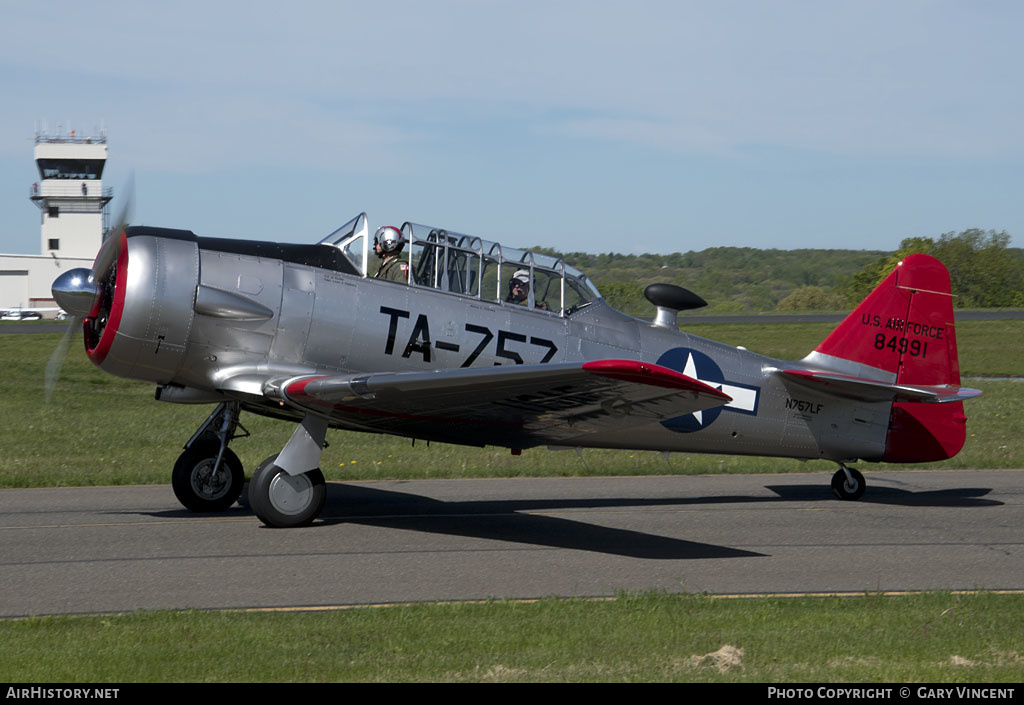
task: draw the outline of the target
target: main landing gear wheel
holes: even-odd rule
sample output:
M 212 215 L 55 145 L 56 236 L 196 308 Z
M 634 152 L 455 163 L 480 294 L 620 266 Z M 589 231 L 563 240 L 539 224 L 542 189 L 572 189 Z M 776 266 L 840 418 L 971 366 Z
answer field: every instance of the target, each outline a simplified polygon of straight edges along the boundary
M 860 499 L 863 495 L 865 491 L 866 485 L 864 477 L 858 470 L 843 466 L 832 476 L 831 485 L 833 492 L 838 499 L 851 501 Z
M 219 469 L 215 476 L 213 472 L 220 446 L 220 442 L 214 439 L 196 442 L 178 457 L 172 473 L 172 487 L 176 497 L 185 508 L 197 512 L 210 512 L 223 511 L 232 505 L 240 496 L 244 483 L 244 470 L 241 462 L 233 451 L 225 447 Z
M 326 497 L 325 479 L 319 467 L 299 475 L 291 476 L 273 463 L 278 456 L 274 455 L 263 461 L 255 471 L 249 485 L 249 503 L 258 518 L 268 526 L 278 528 L 288 528 L 308 525 L 320 514 Z

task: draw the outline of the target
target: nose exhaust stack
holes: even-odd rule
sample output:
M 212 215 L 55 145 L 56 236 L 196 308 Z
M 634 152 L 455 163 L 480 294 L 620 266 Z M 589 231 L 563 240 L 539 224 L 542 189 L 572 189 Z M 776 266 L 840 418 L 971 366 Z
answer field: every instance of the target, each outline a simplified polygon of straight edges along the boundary
M 87 317 L 99 292 L 99 288 L 93 279 L 91 270 L 84 268 L 75 268 L 62 273 L 52 284 L 51 291 L 56 302 L 65 311 L 75 317 L 80 318 Z

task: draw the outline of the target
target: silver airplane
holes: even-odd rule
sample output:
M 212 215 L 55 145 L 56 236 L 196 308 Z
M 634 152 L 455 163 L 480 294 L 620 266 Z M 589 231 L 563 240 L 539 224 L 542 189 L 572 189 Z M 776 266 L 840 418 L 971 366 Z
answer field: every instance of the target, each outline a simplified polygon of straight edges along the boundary
M 650 323 L 613 310 L 586 276 L 559 259 L 408 221 L 398 230 L 402 282 L 375 279 L 367 215 L 360 214 L 315 245 L 198 237 L 190 231 L 137 226 L 120 229 L 102 245 L 92 269 L 67 271 L 53 283 L 54 299 L 67 311 L 82 318 L 86 352 L 95 365 L 116 376 L 153 382 L 158 401 L 217 405 L 188 441 L 172 472 L 172 487 L 181 504 L 193 511 L 223 511 L 241 495 L 244 469 L 231 448 L 242 410 L 299 423 L 283 450 L 257 466 L 249 483 L 249 504 L 266 526 L 287 527 L 309 524 L 320 514 L 326 494 L 324 477 L 318 467 L 328 428 L 380 433 L 438 442 L 509 447 L 515 455 L 532 447 L 607 448 L 828 459 L 840 465 L 830 484 L 838 499 L 857 500 L 865 490 L 864 477 L 848 462 L 927 462 L 954 457 L 966 440 L 963 401 L 981 392 L 960 386 L 949 276 L 941 262 L 927 255 L 910 255 L 813 351 L 800 361 L 782 361 L 679 331 L 677 312 L 705 305 L 700 297 L 675 285 L 655 284 L 644 291 L 658 313 Z

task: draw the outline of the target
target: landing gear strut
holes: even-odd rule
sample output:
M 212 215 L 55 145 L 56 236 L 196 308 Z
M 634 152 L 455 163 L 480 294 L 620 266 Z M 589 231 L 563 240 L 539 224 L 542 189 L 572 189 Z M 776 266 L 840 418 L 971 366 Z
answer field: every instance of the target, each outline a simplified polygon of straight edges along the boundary
M 844 463 L 840 463 L 840 469 L 832 476 L 831 485 L 833 492 L 838 499 L 851 501 L 860 499 L 864 494 L 866 486 L 865 480 L 862 474 L 857 470 L 853 468 L 848 468 Z
M 172 487 L 176 497 L 185 508 L 198 512 L 211 512 L 222 511 L 233 505 L 240 495 L 244 484 L 244 469 L 240 460 L 227 446 L 233 438 L 238 422 L 239 406 L 237 402 L 226 402 L 220 404 L 193 435 L 175 464 L 172 474 Z

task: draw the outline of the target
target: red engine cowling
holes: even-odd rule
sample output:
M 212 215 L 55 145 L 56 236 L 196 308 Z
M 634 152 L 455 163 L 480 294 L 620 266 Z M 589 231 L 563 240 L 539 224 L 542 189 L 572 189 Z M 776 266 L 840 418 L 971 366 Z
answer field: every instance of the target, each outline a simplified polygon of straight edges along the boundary
M 86 352 L 91 360 L 105 371 L 118 376 L 163 384 L 171 381 L 181 365 L 194 315 L 193 305 L 199 278 L 199 251 L 194 239 L 159 236 L 149 228 L 130 228 L 106 242 L 97 256 L 93 269 L 96 294 L 92 307 L 83 325 Z

